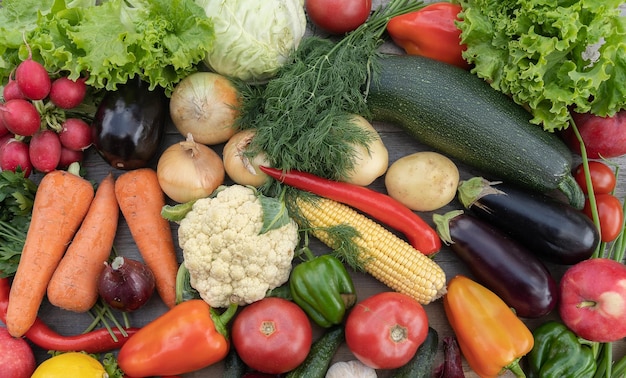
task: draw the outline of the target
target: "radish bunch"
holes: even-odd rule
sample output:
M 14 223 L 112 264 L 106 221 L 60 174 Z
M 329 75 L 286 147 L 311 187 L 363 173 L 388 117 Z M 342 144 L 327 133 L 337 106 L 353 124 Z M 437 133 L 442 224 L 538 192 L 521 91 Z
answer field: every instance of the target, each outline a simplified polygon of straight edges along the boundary
M 79 118 L 65 118 L 65 111 L 81 106 L 87 90 L 84 77 L 74 81 L 64 76 L 52 79 L 43 65 L 33 60 L 31 55 L 16 67 L 14 74 L 5 85 L 3 91 L 3 100 L 0 104 L 0 170 L 14 170 L 21 169 L 27 177 L 34 170 L 46 173 L 58 168 L 63 169 L 73 162 L 82 160 L 84 151 L 92 144 L 91 126 Z

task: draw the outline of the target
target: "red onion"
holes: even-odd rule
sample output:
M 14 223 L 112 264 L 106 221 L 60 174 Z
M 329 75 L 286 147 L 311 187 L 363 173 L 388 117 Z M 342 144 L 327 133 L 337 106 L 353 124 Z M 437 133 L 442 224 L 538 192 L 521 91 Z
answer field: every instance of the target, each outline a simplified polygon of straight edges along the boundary
M 98 287 L 99 293 L 103 300 L 112 307 L 121 311 L 128 312 L 135 311 L 145 304 L 151 297 L 155 289 L 155 280 L 152 271 L 142 262 L 135 260 L 118 256 L 109 264 L 105 263 L 105 267 L 99 277 L 98 282 Z

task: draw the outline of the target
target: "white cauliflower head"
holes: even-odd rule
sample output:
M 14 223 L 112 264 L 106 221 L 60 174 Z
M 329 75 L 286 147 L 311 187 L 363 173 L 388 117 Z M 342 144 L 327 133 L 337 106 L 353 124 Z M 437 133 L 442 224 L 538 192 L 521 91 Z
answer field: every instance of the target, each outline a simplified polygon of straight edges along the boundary
M 211 307 L 227 307 L 232 303 L 243 305 L 262 299 L 268 290 L 278 287 L 287 281 L 292 267 L 292 261 L 298 240 L 298 229 L 296 224 L 291 218 L 287 224 L 261 234 L 263 223 L 263 210 L 260 199 L 254 189 L 239 185 L 231 185 L 222 190 L 214 197 L 197 200 L 192 209 L 180 222 L 178 230 L 178 241 L 183 251 L 184 263 L 189 272 L 191 285 Z

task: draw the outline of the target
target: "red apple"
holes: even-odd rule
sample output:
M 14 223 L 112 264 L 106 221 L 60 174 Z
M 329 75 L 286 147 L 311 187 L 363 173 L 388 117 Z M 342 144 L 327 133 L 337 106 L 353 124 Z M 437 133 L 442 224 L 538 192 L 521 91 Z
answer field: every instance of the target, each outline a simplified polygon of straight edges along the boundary
M 588 113 L 580 114 L 572 111 L 572 116 L 584 142 L 588 157 L 595 159 L 602 157 L 607 158 L 617 157 L 626 154 L 626 110 L 618 111 L 613 117 L 601 117 Z M 580 154 L 580 145 L 570 126 L 563 133 L 564 140 L 573 152 Z
M 5 327 L 0 326 L 0 378 L 30 378 L 36 367 L 36 361 L 32 350 L 29 344 L 23 338 L 15 338 L 9 334 Z
M 559 306 L 559 313 L 564 323 L 580 337 L 591 341 L 604 342 L 612 342 L 626 337 L 626 275 L 626 266 L 614 260 L 603 258 L 592 258 L 576 264 L 569 268 L 562 277 L 560 284 L 561 298 Z

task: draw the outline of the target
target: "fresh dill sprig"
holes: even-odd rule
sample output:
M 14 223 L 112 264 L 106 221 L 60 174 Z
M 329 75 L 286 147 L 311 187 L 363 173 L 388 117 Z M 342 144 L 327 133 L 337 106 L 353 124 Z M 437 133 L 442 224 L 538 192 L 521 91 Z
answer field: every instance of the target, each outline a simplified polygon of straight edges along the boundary
M 386 7 L 377 9 L 364 24 L 337 42 L 313 36 L 303 38 L 290 61 L 278 72 L 277 76 L 262 86 L 239 85 L 243 100 L 238 126 L 243 129 L 253 128 L 257 132 L 247 152 L 251 155 L 263 152 L 267 155 L 272 166 L 286 170 L 295 169 L 332 179 L 341 179 L 347 177 L 355 165 L 355 147 L 368 146 L 375 136 L 363 130 L 351 121 L 352 114 L 357 114 L 368 117 L 369 113 L 366 102 L 367 90 L 371 82 L 375 80 L 380 69 L 377 58 L 379 54 L 378 49 L 383 42 L 382 37 L 388 22 L 392 17 L 422 8 L 424 2 L 412 0 L 392 0 Z

